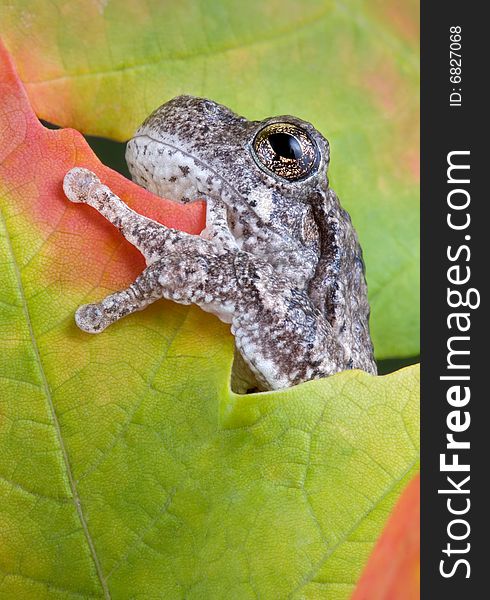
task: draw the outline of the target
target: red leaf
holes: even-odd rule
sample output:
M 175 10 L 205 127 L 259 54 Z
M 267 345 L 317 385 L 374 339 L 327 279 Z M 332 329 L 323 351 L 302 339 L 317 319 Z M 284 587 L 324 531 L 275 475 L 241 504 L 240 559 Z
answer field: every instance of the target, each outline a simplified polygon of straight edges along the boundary
M 22 189 L 22 194 L 16 194 L 18 213 L 28 214 L 44 241 L 56 232 L 79 234 L 66 236 L 62 259 L 66 271 L 70 271 L 80 280 L 89 279 L 91 283 L 102 283 L 109 288 L 122 288 L 134 279 L 144 267 L 144 260 L 137 250 L 124 240 L 114 227 L 88 206 L 72 205 L 66 198 L 62 189 L 62 181 L 68 170 L 75 166 L 83 166 L 95 172 L 99 178 L 136 211 L 170 227 L 197 234 L 203 229 L 205 222 L 205 202 L 199 201 L 185 206 L 160 198 L 148 192 L 102 164 L 79 132 L 71 129 L 49 130 L 42 125 L 32 110 L 23 86 L 18 77 L 8 52 L 0 41 L 0 185 L 5 194 Z M 83 236 L 84 243 L 80 244 L 79 236 Z

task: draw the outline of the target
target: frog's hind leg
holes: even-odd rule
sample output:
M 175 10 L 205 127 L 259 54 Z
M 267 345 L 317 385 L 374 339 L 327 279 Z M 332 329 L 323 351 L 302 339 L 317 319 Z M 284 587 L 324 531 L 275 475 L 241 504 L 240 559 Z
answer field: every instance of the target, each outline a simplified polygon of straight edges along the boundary
M 94 208 L 121 231 L 125 238 L 142 253 L 148 264 L 158 259 L 161 254 L 161 250 L 169 231 L 167 227 L 137 213 L 131 209 L 105 185 L 101 183 L 97 176 L 92 172 L 86 169 L 77 167 L 70 170 L 65 176 L 63 186 L 66 195 L 70 201 L 75 202 L 86 203 Z
M 161 287 L 158 283 L 158 275 L 154 265 L 150 265 L 128 288 L 111 294 L 99 303 L 87 304 L 79 307 L 75 316 L 75 320 L 79 328 L 88 333 L 99 333 L 111 324 L 132 313 L 142 310 L 153 302 L 162 297 Z

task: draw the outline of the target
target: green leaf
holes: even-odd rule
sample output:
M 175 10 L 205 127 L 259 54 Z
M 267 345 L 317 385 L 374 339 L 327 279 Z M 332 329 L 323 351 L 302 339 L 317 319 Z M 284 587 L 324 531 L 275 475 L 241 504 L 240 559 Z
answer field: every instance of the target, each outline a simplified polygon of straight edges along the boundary
M 418 183 L 419 120 L 418 115 L 418 1 L 374 0 L 367 2 L 323 0 L 175 0 L 142 2 L 93 0 L 37 2 L 30 0 L 0 1 L 0 33 L 15 58 L 38 116 L 49 121 L 88 133 L 126 140 L 152 109 L 180 92 L 210 97 L 253 119 L 275 114 L 295 114 L 312 122 L 329 138 L 332 148 L 331 181 L 358 230 L 365 255 L 372 311 L 372 332 L 377 358 L 413 356 L 419 352 Z
M 225 327 L 209 317 L 203 320 L 200 311 L 162 303 L 138 322 L 115 328 L 108 336 L 85 339 L 63 320 L 48 332 L 42 318 L 42 290 L 35 300 L 26 300 L 13 272 L 9 281 L 12 297 L 18 305 L 14 328 L 20 331 L 17 352 L 23 366 L 16 375 L 17 382 L 2 380 L 5 426 L 2 436 L 1 481 L 2 530 L 7 534 L 1 545 L 2 595 L 8 598 L 68 598 L 82 596 L 124 598 L 327 598 L 331 600 L 348 598 L 397 496 L 417 467 L 418 370 L 414 366 L 382 378 L 353 371 L 279 392 L 237 397 L 227 389 L 232 344 Z M 29 326 L 25 319 L 25 301 L 34 320 Z M 11 251 L 3 236 L 1 249 L 7 254 Z

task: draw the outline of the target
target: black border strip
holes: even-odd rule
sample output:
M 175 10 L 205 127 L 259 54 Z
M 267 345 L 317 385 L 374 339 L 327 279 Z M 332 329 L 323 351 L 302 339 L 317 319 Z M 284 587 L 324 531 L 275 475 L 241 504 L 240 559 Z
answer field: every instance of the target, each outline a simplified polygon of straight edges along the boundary
M 483 578 L 488 571 L 488 516 L 483 512 L 490 504 L 487 488 L 490 478 L 489 457 L 490 425 L 483 410 L 490 400 L 483 386 L 483 378 L 490 373 L 488 339 L 490 331 L 486 310 L 484 280 L 488 271 L 487 260 L 490 235 L 487 206 L 490 201 L 486 179 L 490 172 L 490 152 L 486 147 L 489 127 L 487 91 L 489 76 L 487 43 L 490 38 L 490 28 L 482 13 L 484 4 L 447 0 L 443 2 L 424 2 L 421 6 L 421 218 L 422 256 L 421 271 L 422 287 L 421 310 L 422 320 L 421 385 L 422 411 L 421 422 L 422 444 L 421 533 L 421 595 L 423 599 L 474 599 L 488 596 Z M 481 302 L 478 308 L 448 306 L 448 289 L 457 291 L 473 305 L 477 305 L 478 290 Z M 456 54 L 461 54 L 461 81 L 449 78 L 457 73 L 457 63 L 450 64 L 451 43 Z M 469 470 L 441 470 L 440 454 L 446 455 L 443 462 L 469 466 Z M 456 168 L 449 172 L 450 178 L 457 181 L 448 182 L 448 156 L 452 163 L 469 166 L 466 170 Z M 461 49 L 449 36 L 461 29 Z M 462 445 L 457 448 L 447 449 L 450 434 Z M 449 349 L 467 352 L 452 354 L 448 368 L 448 340 L 453 337 Z M 468 317 L 452 318 L 448 328 L 448 318 L 451 313 L 465 313 Z M 448 214 L 452 225 L 461 226 L 471 220 L 467 227 L 456 229 L 447 224 Z M 467 208 L 451 208 L 448 203 L 463 206 L 469 197 Z M 465 387 L 469 388 L 470 399 L 465 401 Z M 454 304 L 458 304 L 458 294 L 450 296 Z M 458 331 L 458 324 L 461 328 L 470 325 L 468 331 Z M 469 271 L 470 277 L 466 283 L 453 283 L 467 278 Z

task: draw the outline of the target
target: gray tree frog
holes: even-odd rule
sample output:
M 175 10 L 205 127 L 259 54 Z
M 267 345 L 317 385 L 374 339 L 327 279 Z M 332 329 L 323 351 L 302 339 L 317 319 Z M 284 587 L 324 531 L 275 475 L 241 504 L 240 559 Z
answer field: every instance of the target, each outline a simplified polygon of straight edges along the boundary
M 329 143 L 311 124 L 289 115 L 251 122 L 212 100 L 180 95 L 151 113 L 127 145 L 126 159 L 134 181 L 155 194 L 185 203 L 200 198 L 207 201 L 206 229 L 198 236 L 170 229 L 132 211 L 91 172 L 77 167 L 66 173 L 63 190 L 71 201 L 88 203 L 110 221 L 145 256 L 147 267 L 133 284 L 95 304 L 82 305 L 76 313 L 76 323 L 85 332 L 98 333 L 117 320 L 163 297 L 185 305 L 192 303 L 230 323 L 236 346 L 233 388 L 237 391 L 279 389 L 348 369 L 358 368 L 376 374 L 376 368 L 369 331 L 369 310 L 362 252 L 349 216 L 330 187 L 327 174 L 330 156 Z

